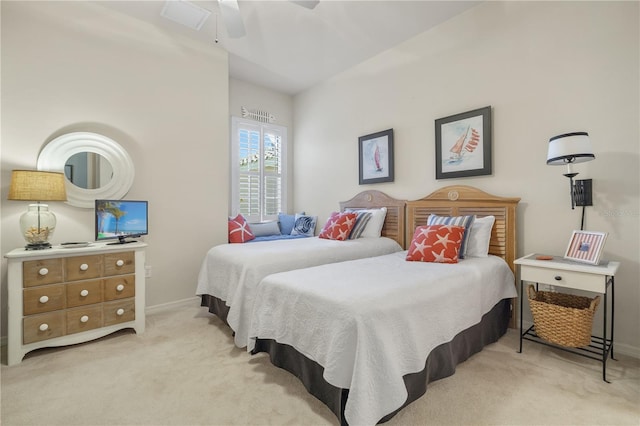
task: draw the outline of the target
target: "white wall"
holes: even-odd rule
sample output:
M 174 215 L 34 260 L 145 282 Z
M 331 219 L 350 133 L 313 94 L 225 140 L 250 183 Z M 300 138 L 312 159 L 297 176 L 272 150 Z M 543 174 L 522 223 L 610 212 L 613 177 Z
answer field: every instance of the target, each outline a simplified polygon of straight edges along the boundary
M 639 237 L 640 233 L 639 94 L 639 2 L 484 2 L 466 13 L 381 54 L 295 97 L 294 207 L 326 218 L 343 201 L 365 189 L 378 189 L 398 198 L 418 199 L 443 186 L 453 184 L 472 185 L 497 195 L 520 197 L 518 247 L 519 256 L 534 252 L 563 254 L 572 231 L 580 228 L 580 210 L 570 210 L 569 184 L 562 167 L 545 166 L 548 138 L 571 131 L 589 131 L 597 160 L 575 166 L 579 178 L 593 178 L 595 206 L 587 208 L 586 229 L 609 232 L 603 257 L 623 263 L 616 278 L 616 342 L 618 350 L 640 356 Z M 435 181 L 435 119 L 489 105 L 493 107 L 493 172 L 491 176 Z M 395 182 L 374 185 L 358 186 L 358 137 L 393 127 L 395 140 Z
M 227 240 L 228 160 L 228 59 L 225 51 L 210 44 L 206 45 L 162 33 L 157 27 L 116 13 L 92 2 L 2 2 L 2 71 L 1 250 L 3 254 L 25 244 L 19 232 L 19 217 L 26 209 L 27 203 L 6 200 L 11 170 L 18 168 L 35 169 L 38 154 L 47 141 L 64 132 L 81 130 L 101 133 L 119 142 L 132 156 L 135 167 L 135 181 L 126 198 L 149 200 L 150 235 L 143 239 L 148 243 L 147 264 L 152 266 L 152 277 L 148 279 L 146 301 L 148 306 L 194 297 L 198 271 L 207 249 Z M 52 242 L 94 240 L 94 210 L 73 207 L 64 203 L 52 203 L 51 208 L 58 216 L 58 225 Z M 6 319 L 6 263 L 2 262 L 2 320 Z
M 257 110 L 265 111 L 275 116 L 274 124 L 287 127 L 288 135 L 288 155 L 287 162 L 290 171 L 293 167 L 293 151 L 294 147 L 293 134 L 293 123 L 294 119 L 293 108 L 293 97 L 279 92 L 237 79 L 230 78 L 229 85 L 229 112 L 231 116 L 241 117 L 241 108 L 244 107 L 250 111 Z M 292 212 L 293 200 L 292 202 L 293 180 L 293 173 L 288 174 L 288 194 L 287 199 L 289 206 L 288 210 Z

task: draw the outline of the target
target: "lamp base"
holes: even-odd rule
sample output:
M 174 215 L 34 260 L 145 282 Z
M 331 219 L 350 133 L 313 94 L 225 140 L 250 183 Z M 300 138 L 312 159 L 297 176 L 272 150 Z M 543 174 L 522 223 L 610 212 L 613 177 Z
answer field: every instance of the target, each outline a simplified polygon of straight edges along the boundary
M 20 220 L 21 232 L 27 243 L 25 247 L 28 250 L 37 250 L 51 248 L 49 241 L 53 234 L 56 224 L 56 218 L 54 214 L 50 212 L 47 204 L 38 204 L 30 204 L 28 210 L 21 216 Z
M 48 249 L 52 248 L 52 245 L 48 242 L 38 242 L 36 243 L 30 243 L 25 246 L 25 250 L 37 250 Z

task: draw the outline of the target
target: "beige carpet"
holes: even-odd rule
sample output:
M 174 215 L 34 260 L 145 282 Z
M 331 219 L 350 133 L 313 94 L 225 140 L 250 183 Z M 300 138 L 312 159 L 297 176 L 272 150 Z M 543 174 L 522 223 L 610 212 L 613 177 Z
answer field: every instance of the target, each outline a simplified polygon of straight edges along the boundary
M 234 346 L 228 328 L 195 301 L 147 316 L 147 331 L 139 336 L 131 332 L 121 332 L 93 342 L 60 349 L 47 349 L 31 352 L 20 365 L 1 368 L 1 425 L 336 425 L 337 419 L 324 405 L 308 394 L 296 377 L 271 365 L 265 354 L 252 356 Z M 609 385 L 601 380 L 601 363 L 525 341 L 523 354 L 517 354 L 518 334 L 511 329 L 502 339 L 458 366 L 456 375 L 430 384 L 426 395 L 407 407 L 387 424 L 392 425 L 542 425 L 640 425 L 640 360 L 622 356 L 608 363 Z

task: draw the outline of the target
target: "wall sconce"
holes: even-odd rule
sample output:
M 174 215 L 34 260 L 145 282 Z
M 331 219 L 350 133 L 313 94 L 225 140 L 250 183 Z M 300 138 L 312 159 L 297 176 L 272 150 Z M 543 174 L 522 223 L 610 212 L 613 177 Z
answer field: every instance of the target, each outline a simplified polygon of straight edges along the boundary
M 574 181 L 574 177 L 579 173 L 572 171 L 572 164 L 595 160 L 588 133 L 584 132 L 573 132 L 552 137 L 549 141 L 547 160 L 547 165 L 567 165 L 567 173 L 563 174 L 570 179 L 570 185 L 571 207 L 573 210 L 577 206 L 583 206 L 582 223 L 581 230 L 584 225 L 584 206 L 592 206 L 592 179 L 578 180 Z
M 592 206 L 592 179 L 584 179 L 582 180 L 575 180 L 573 187 L 573 195 L 575 206 Z

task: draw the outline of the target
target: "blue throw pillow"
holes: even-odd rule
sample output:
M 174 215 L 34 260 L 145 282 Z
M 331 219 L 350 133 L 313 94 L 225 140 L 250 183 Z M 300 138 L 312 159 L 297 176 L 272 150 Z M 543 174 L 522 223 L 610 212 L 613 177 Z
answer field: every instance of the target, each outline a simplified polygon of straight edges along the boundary
M 282 235 L 278 223 L 275 221 L 267 221 L 269 222 L 250 223 L 251 231 L 256 237 L 261 236 Z
M 278 216 L 281 234 L 286 235 L 290 235 L 293 229 L 295 221 L 295 215 L 290 215 L 283 213 L 279 213 Z M 305 215 L 305 211 L 298 214 Z
M 292 230 L 290 235 L 302 235 L 311 236 L 311 237 L 315 235 L 315 229 L 317 220 L 317 216 L 311 216 L 299 214 L 295 214 L 295 222 Z

